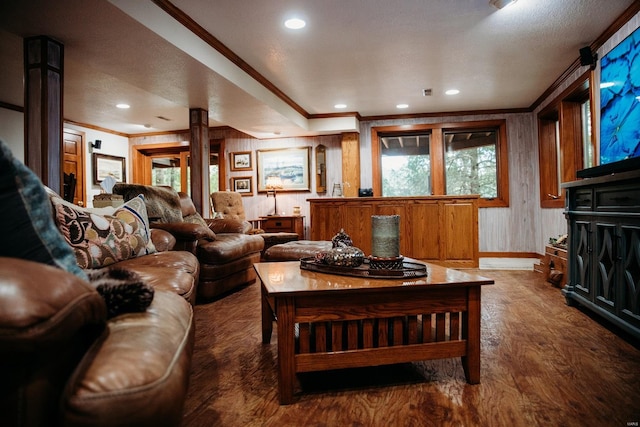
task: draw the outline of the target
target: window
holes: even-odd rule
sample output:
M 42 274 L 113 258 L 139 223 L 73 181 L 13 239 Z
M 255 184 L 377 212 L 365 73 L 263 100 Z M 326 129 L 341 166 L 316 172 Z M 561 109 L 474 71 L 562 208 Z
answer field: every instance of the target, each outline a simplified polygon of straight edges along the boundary
M 485 129 L 487 130 L 444 131 L 445 151 L 445 178 L 447 195 L 455 195 L 478 194 L 485 198 L 498 198 L 497 154 L 498 144 L 498 132 L 494 129 Z
M 583 147 L 583 167 L 586 168 L 592 167 L 596 165 L 594 155 L 595 157 L 595 149 L 592 136 L 592 130 L 590 100 L 587 100 L 581 104 L 582 133 Z
M 503 119 L 490 121 L 424 125 L 377 127 L 372 128 L 373 187 L 375 195 L 390 196 L 456 195 L 480 194 L 480 207 L 491 207 L 508 206 L 508 164 L 506 146 L 506 123 Z
M 590 98 L 590 75 L 588 71 L 538 114 L 538 132 L 541 208 L 564 208 L 564 195 L 561 189 L 562 183 L 573 181 L 577 179 L 576 171 L 585 168 L 595 166 L 595 144 L 592 134 L 592 114 Z
M 429 147 L 430 139 L 430 134 L 418 134 L 414 135 L 391 135 L 381 137 L 381 154 L 382 196 L 418 196 L 431 194 L 431 181 Z
M 133 163 L 133 180 L 143 184 L 161 186 L 169 186 L 178 191 L 182 191 L 191 194 L 190 179 L 190 152 L 188 143 L 161 143 L 157 144 L 143 144 L 134 146 Z M 209 192 L 219 191 L 224 186 L 219 183 L 224 183 L 225 175 L 222 158 L 224 154 L 224 140 L 211 140 L 210 149 L 209 174 Z
M 152 177 L 151 184 L 155 186 L 169 186 L 177 191 L 181 191 L 181 162 L 180 153 L 174 155 L 160 156 L 152 156 Z

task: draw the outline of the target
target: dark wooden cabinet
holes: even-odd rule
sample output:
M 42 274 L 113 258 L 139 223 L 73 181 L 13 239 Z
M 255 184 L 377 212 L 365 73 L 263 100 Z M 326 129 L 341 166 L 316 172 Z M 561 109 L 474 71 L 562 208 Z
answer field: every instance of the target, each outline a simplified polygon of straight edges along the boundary
M 311 240 L 329 240 L 342 228 L 352 238 L 354 245 L 363 250 L 367 254 L 371 254 L 371 215 L 400 215 L 400 251 L 402 255 L 450 267 L 479 267 L 478 218 L 478 196 L 431 196 L 426 197 L 356 197 L 307 199 L 310 203 L 310 232 Z
M 569 305 L 578 303 L 594 311 L 636 337 L 640 338 L 640 171 L 636 170 L 567 183 L 562 186 L 566 191 L 566 204 L 565 215 L 567 219 L 569 236 L 568 257 L 569 280 L 563 291 Z
M 260 218 L 260 226 L 266 233 L 286 232 L 298 234 L 300 240 L 303 240 L 305 236 L 304 229 L 304 216 L 268 216 Z

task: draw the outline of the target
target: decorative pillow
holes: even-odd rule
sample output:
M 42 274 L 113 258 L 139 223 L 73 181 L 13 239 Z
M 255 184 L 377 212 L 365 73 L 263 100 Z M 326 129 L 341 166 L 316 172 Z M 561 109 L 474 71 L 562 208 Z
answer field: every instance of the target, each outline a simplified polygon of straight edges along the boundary
M 74 251 L 77 263 L 82 268 L 100 268 L 127 259 L 157 252 L 151 240 L 149 225 L 143 196 L 134 198 L 118 208 L 90 209 L 80 207 L 65 201 L 58 196 L 52 196 L 51 201 L 54 208 L 56 222 L 65 239 Z
M 41 181 L 31 170 L 15 158 L 6 144 L 0 140 L 0 234 L 2 241 L 0 248 L 0 256 L 4 256 L 25 259 L 55 266 L 74 274 L 86 280 L 87 276 L 78 266 L 72 250 L 60 233 L 54 222 L 49 198 Z

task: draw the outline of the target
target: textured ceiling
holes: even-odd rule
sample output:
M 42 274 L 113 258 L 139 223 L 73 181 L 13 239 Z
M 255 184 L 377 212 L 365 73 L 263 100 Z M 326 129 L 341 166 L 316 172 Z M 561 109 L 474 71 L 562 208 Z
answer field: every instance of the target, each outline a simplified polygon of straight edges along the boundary
M 301 1 L 175 0 L 171 2 L 269 82 L 266 88 L 149 0 L 4 0 L 0 5 L 0 102 L 22 106 L 22 37 L 45 34 L 65 44 L 65 82 L 64 115 L 68 120 L 130 134 L 188 128 L 188 108 L 208 108 L 212 125 L 228 125 L 258 137 L 305 135 L 355 129 L 356 121 L 309 120 L 309 116 L 338 113 L 333 104 L 346 103 L 346 111 L 365 117 L 442 112 L 527 108 L 578 58 L 578 49 L 592 43 L 634 0 L 522 0 L 499 11 L 486 0 L 341 0 Z M 297 33 L 282 27 L 283 20 L 295 12 L 307 19 L 307 26 Z M 112 107 L 118 102 L 128 102 L 133 108 L 123 112 Z M 451 87 L 461 90 L 458 96 L 446 96 L 443 92 Z M 273 86 L 291 100 L 289 104 L 272 92 Z M 432 96 L 422 96 L 422 89 L 432 88 Z M 395 109 L 398 103 L 410 104 L 406 110 Z

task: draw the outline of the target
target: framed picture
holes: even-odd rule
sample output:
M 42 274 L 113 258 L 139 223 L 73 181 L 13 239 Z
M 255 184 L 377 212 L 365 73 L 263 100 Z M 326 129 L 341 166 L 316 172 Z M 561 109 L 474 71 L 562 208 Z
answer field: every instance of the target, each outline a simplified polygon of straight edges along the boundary
M 93 165 L 93 185 L 99 185 L 106 177 L 111 176 L 118 182 L 126 182 L 126 171 L 125 158 L 121 157 L 95 153 L 93 153 L 92 163 Z
M 231 153 L 230 162 L 230 167 L 231 171 L 248 171 L 252 170 L 252 161 L 251 150 L 246 152 L 235 152 Z
M 245 176 L 241 177 L 230 177 L 231 183 L 231 187 L 234 191 L 239 193 L 243 196 L 250 196 L 253 194 L 252 177 L 250 176 Z
M 267 192 L 266 183 L 268 177 L 279 177 L 282 183 L 282 187 L 277 191 L 310 191 L 310 172 L 309 168 L 311 147 L 300 147 L 296 148 L 261 150 L 256 150 L 257 168 L 258 192 Z

